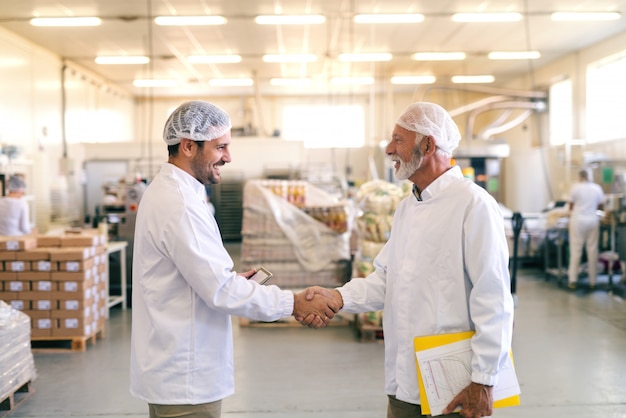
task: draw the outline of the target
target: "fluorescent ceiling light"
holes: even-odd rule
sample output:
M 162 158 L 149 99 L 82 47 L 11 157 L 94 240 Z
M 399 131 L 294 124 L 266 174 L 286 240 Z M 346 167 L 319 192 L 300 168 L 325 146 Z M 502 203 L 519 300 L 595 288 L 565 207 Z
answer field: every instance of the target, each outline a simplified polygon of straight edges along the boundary
M 177 85 L 177 80 L 173 79 L 137 79 L 132 82 L 135 87 L 173 87 Z
M 192 26 L 215 25 L 222 25 L 227 22 L 226 18 L 219 16 L 157 16 L 154 20 L 155 24 L 162 26 Z
M 29 23 L 34 26 L 47 27 L 67 27 L 90 26 L 99 26 L 102 22 L 100 18 L 96 17 L 60 17 L 56 18 L 32 18 Z
M 252 86 L 255 82 L 250 78 L 239 78 L 229 79 L 223 78 L 225 79 L 211 79 L 209 82 L 210 85 L 216 87 L 233 87 Z
M 331 83 L 338 85 L 366 85 L 375 83 L 373 77 L 335 77 L 331 79 Z
M 263 56 L 263 62 L 274 63 L 293 63 L 314 62 L 317 60 L 317 56 L 314 54 L 267 54 Z
M 492 60 L 506 60 L 529 59 L 536 59 L 540 58 L 541 54 L 537 51 L 493 51 L 488 54 L 488 58 Z
M 308 78 L 270 78 L 270 84 L 274 86 L 306 86 L 312 84 L 312 79 Z
M 240 55 L 230 54 L 226 54 L 222 55 L 192 55 L 187 57 L 187 62 L 195 64 L 206 64 L 229 63 L 237 63 L 241 62 L 242 58 Z
M 514 22 L 522 20 L 522 15 L 519 13 L 457 13 L 452 16 L 452 20 L 456 22 Z
M 491 75 L 478 75 L 470 76 L 462 75 L 452 76 L 451 81 L 454 83 L 462 84 L 479 83 L 491 83 L 495 81 L 495 77 Z
M 463 52 L 420 52 L 412 55 L 412 60 L 423 61 L 440 61 L 459 60 L 463 60 L 466 58 L 466 54 Z
M 556 12 L 551 14 L 551 19 L 554 21 L 597 21 L 616 20 L 620 18 L 621 14 L 618 12 Z
M 146 64 L 150 62 L 150 58 L 146 56 L 98 56 L 95 59 L 95 64 L 110 65 L 138 64 Z
M 354 17 L 354 22 L 357 23 L 417 23 L 424 21 L 424 14 L 359 14 Z
M 321 24 L 325 22 L 325 17 L 321 15 L 260 15 L 255 18 L 255 23 L 263 25 L 276 25 L 299 24 Z
M 433 84 L 436 80 L 436 76 L 394 76 L 390 78 L 392 84 L 404 85 L 408 84 L 412 85 L 413 84 Z
M 389 61 L 393 58 L 391 53 L 343 53 L 338 56 L 339 60 L 345 62 L 361 62 L 384 61 Z

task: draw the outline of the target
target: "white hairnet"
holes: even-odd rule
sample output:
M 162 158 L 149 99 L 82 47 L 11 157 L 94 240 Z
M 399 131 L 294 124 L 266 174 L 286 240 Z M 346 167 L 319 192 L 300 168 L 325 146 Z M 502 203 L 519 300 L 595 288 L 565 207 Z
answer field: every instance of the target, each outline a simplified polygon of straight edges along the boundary
M 437 147 L 451 154 L 458 145 L 461 139 L 461 136 L 458 127 L 449 114 L 444 108 L 434 103 L 422 102 L 416 102 L 407 107 L 401 115 L 397 118 L 396 124 L 402 128 L 428 136 L 434 137 Z
M 232 127 L 230 119 L 227 113 L 218 107 L 210 103 L 202 101 L 191 101 L 182 104 L 170 115 L 166 122 L 164 127 L 163 138 L 168 145 L 174 145 L 180 143 L 183 138 L 190 139 L 196 141 L 210 141 L 220 137 L 227 133 Z
M 17 176 L 10 176 L 8 182 L 8 190 L 13 191 L 21 191 L 25 190 L 26 186 L 25 181 L 21 178 Z

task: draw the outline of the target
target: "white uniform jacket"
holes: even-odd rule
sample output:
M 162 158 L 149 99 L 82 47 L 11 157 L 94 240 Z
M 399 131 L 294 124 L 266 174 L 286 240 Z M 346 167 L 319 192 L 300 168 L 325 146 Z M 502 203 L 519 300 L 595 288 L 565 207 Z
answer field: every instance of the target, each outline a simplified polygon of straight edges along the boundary
M 271 321 L 292 315 L 294 298 L 291 291 L 281 290 L 276 286 L 260 285 L 232 272 L 233 262 L 223 245 L 219 230 L 207 204 L 205 188 L 194 177 L 167 162 L 147 188 L 140 202 L 136 222 L 133 256 L 132 323 L 130 390 L 134 396 L 147 402 L 161 404 L 198 404 L 216 401 L 234 393 L 234 377 L 231 314 L 259 320 Z
M 471 343 L 474 354 L 472 362 L 472 382 L 491 385 L 495 384 L 498 371 L 510 350 L 512 334 L 513 306 L 508 268 L 508 250 L 502 216 L 497 203 L 485 190 L 462 176 L 459 167 L 453 167 L 428 186 L 421 194 L 421 202 L 412 194 L 401 201 L 395 213 L 390 238 L 374 261 L 375 271 L 364 279 L 353 279 L 340 289 L 344 302 L 344 312 L 363 312 L 383 309 L 383 324 L 385 348 L 385 392 L 413 405 L 420 403 L 413 338 L 419 336 L 473 330 L 477 331 Z

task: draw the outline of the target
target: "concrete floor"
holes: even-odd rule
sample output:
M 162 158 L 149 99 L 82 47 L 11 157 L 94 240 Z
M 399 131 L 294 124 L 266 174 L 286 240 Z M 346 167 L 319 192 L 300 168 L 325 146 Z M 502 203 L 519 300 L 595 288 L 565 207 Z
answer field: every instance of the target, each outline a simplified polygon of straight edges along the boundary
M 522 391 L 521 406 L 496 410 L 494 416 L 500 418 L 583 418 L 626 417 L 626 305 L 621 298 L 601 289 L 591 292 L 583 289 L 573 292 L 558 288 L 553 281 L 546 281 L 541 271 L 524 269 L 518 272 L 516 320 L 513 349 L 516 367 Z M 238 320 L 233 319 L 236 363 L 236 394 L 223 402 L 223 417 L 242 418 L 286 417 L 295 418 L 329 417 L 336 418 L 380 418 L 386 416 L 386 398 L 383 392 L 383 344 L 375 342 L 359 342 L 353 328 L 346 326 L 314 330 L 299 327 L 285 328 L 238 327 Z M 10 418 L 79 417 L 120 418 L 147 417 L 147 405 L 129 396 L 129 373 L 130 312 L 113 309 L 104 337 L 84 352 L 34 354 L 38 375 L 33 384 L 35 392 L 11 414 Z

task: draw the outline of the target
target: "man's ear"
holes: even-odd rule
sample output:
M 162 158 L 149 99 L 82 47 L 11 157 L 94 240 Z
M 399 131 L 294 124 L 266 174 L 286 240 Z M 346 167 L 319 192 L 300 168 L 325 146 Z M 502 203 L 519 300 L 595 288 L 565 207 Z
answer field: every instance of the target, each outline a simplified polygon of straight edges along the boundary
M 189 156 L 192 154 L 194 143 L 195 142 L 191 140 L 186 138 L 182 138 L 179 147 L 179 152 L 182 152 L 184 156 Z

